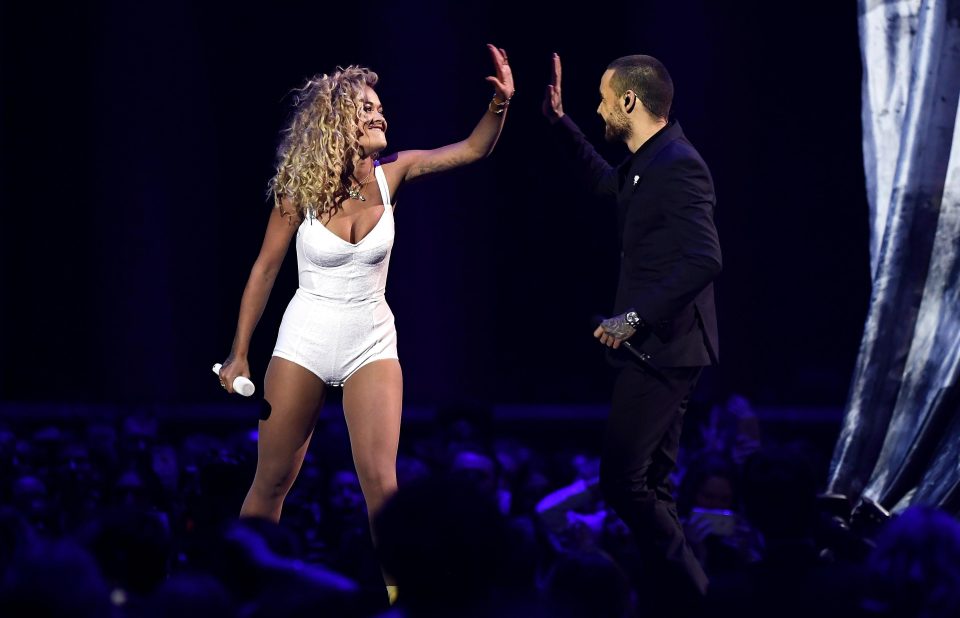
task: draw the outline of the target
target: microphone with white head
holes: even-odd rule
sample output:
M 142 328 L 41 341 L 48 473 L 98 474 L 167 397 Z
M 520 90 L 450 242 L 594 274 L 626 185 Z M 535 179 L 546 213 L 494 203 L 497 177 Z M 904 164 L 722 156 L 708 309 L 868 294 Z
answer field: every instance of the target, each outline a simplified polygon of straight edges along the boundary
M 243 376 L 237 376 L 234 380 L 232 384 L 234 391 L 245 397 L 249 397 L 253 395 L 255 391 L 255 386 L 251 380 Z M 213 373 L 219 375 L 222 366 L 219 362 L 212 366 Z

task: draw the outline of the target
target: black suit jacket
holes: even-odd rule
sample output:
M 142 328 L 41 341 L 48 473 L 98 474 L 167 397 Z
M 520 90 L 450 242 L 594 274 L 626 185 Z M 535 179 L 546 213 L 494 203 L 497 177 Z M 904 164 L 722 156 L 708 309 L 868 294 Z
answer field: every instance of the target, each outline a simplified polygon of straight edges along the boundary
M 595 150 L 573 121 L 566 115 L 553 125 L 560 145 L 574 160 L 577 171 L 594 193 L 616 205 L 621 245 L 621 261 L 614 316 L 634 308 L 646 324 L 631 340 L 635 347 L 650 355 L 652 363 L 661 367 L 703 366 L 717 363 L 719 350 L 713 282 L 722 269 L 721 251 L 713 219 L 715 200 L 712 178 L 704 161 L 686 138 L 677 122 L 671 122 L 616 168 L 609 165 Z M 623 361 L 625 354 L 618 351 L 612 355 L 614 361 Z

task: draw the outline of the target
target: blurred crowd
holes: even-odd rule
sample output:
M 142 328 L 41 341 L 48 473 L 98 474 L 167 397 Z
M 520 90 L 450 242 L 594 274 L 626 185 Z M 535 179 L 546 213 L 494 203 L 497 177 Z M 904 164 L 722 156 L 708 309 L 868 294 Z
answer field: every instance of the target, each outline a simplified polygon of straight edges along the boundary
M 650 616 L 960 616 L 960 525 L 949 515 L 930 509 L 911 509 L 870 530 L 855 530 L 818 503 L 825 454 L 807 444 L 762 436 L 760 423 L 746 398 L 736 396 L 689 419 L 674 482 L 679 513 L 690 543 L 712 580 L 706 599 L 672 599 L 648 584 L 628 530 L 598 495 L 598 440 L 575 449 L 552 444 L 547 425 L 538 437 L 510 435 L 480 405 L 443 408 L 428 430 L 402 437 L 398 471 L 400 491 L 373 521 L 373 536 L 341 424 L 320 423 L 300 475 L 285 504 L 281 523 L 236 519 L 256 463 L 256 432 L 194 431 L 138 413 L 116 422 L 94 421 L 37 426 L 26 423 L 0 425 L 0 616 L 144 617 L 481 616 L 628 618 Z M 395 577 L 401 593 L 394 607 L 387 604 L 382 573 Z

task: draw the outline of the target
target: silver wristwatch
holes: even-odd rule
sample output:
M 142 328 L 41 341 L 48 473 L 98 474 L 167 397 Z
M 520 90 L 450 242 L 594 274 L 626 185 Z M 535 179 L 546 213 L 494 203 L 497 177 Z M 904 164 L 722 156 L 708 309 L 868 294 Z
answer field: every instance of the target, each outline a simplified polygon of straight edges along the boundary
M 631 327 L 635 329 L 639 329 L 643 321 L 639 316 L 634 310 L 628 310 L 624 316 L 625 320 Z

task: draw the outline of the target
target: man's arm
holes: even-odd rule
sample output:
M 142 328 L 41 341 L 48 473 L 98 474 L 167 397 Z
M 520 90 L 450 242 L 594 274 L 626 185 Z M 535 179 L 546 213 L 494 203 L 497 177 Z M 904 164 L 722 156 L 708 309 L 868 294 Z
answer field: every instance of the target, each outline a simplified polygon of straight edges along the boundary
M 559 147 L 573 163 L 573 170 L 579 181 L 598 197 L 612 199 L 616 198 L 618 187 L 616 170 L 600 155 L 578 127 L 567 114 L 553 124 L 552 132 Z
M 542 107 L 542 112 L 552 125 L 552 131 L 559 148 L 564 151 L 568 158 L 574 162 L 574 170 L 580 180 L 594 193 L 603 198 L 615 198 L 617 191 L 616 171 L 596 151 L 576 124 L 563 112 L 561 90 L 562 68 L 558 54 L 554 53 L 552 59 L 552 72 L 551 81 L 547 87 Z
M 717 232 L 713 220 L 714 198 L 709 173 L 703 163 L 696 159 L 684 158 L 658 169 L 650 168 L 644 182 L 660 184 L 658 206 L 679 248 L 681 256 L 655 284 L 644 287 L 643 293 L 630 300 L 630 305 L 645 322 L 653 326 L 676 315 L 719 275 L 722 269 L 722 259 Z

